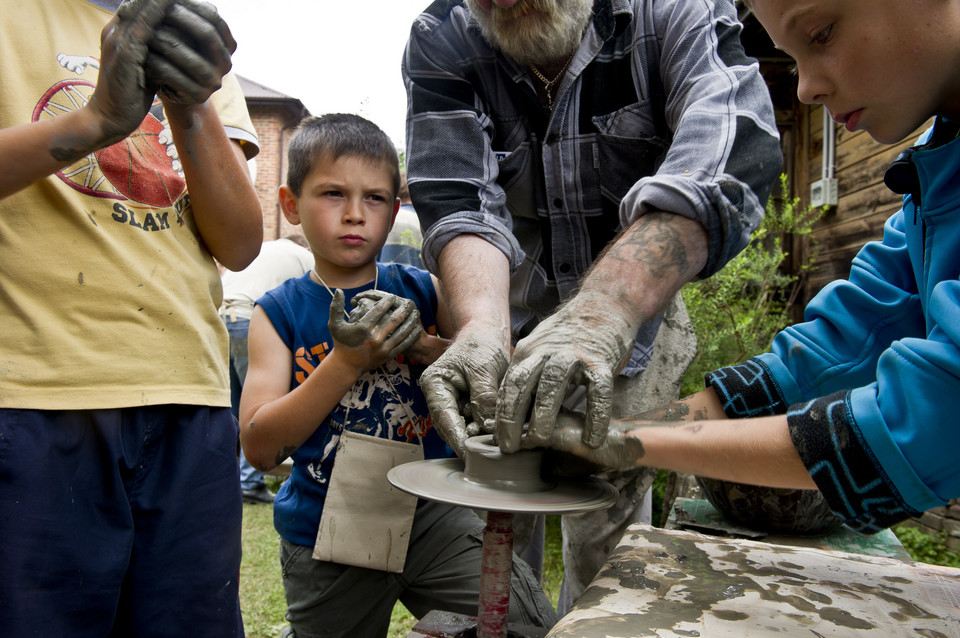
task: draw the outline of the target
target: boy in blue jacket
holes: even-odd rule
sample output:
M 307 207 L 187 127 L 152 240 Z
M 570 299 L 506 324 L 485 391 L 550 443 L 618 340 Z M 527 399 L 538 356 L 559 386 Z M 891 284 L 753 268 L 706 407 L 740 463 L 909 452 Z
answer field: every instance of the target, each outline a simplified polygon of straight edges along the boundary
M 281 537 L 281 560 L 290 626 L 284 636 L 386 636 L 393 607 L 399 599 L 417 618 L 434 609 L 476 616 L 479 598 L 482 522 L 472 510 L 418 500 L 391 487 L 385 475 L 390 467 L 410 460 L 453 457 L 453 453 L 434 428 L 417 381 L 422 368 L 443 353 L 450 324 L 436 279 L 428 272 L 405 265 L 376 263 L 398 211 L 400 175 L 396 148 L 378 127 L 357 115 L 335 114 L 303 121 L 290 145 L 288 180 L 280 189 L 280 204 L 288 222 L 301 225 L 314 257 L 314 268 L 300 278 L 291 279 L 259 298 L 251 319 L 248 336 L 249 365 L 240 405 L 241 440 L 246 457 L 258 470 L 267 471 L 290 457 L 293 461 L 291 474 L 274 500 L 274 524 Z M 550 627 L 556 615 L 526 563 L 514 562 L 509 620 L 518 624 Z
M 615 467 L 642 464 L 732 481 L 777 487 L 819 489 L 832 509 L 844 522 L 864 532 L 875 532 L 960 496 L 960 287 L 960 74 L 960 1 L 951 0 L 747 0 L 751 8 L 776 45 L 795 59 L 799 76 L 798 97 L 805 103 L 821 103 L 848 131 L 865 130 L 880 143 L 896 143 L 933 116 L 936 123 L 889 167 L 884 179 L 889 188 L 904 195 L 902 208 L 886 222 L 882 240 L 868 243 L 854 259 L 849 279 L 828 284 L 806 307 L 804 322 L 783 330 L 775 339 L 771 351 L 742 364 L 709 373 L 706 390 L 652 414 L 619 422 L 601 448 L 589 449 L 580 440 L 581 424 L 569 414 L 551 446 Z M 656 420 L 680 421 L 672 427 L 651 427 Z

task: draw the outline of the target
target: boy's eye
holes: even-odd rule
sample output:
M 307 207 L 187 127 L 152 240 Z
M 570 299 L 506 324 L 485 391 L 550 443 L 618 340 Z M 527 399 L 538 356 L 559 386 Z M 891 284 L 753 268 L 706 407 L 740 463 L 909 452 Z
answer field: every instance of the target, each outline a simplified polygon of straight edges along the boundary
M 830 25 L 825 28 L 817 32 L 811 36 L 810 42 L 813 44 L 825 44 L 829 39 L 834 25 Z
M 333 197 L 341 197 L 342 195 L 343 194 L 339 191 L 335 190 L 328 190 L 323 193 L 324 196 Z

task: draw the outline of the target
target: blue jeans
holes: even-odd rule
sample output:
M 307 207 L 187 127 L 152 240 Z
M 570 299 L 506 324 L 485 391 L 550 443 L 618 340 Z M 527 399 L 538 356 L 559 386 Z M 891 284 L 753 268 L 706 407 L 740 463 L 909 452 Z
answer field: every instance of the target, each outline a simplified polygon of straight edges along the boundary
M 239 419 L 239 407 L 243 384 L 247 373 L 248 363 L 247 337 L 249 326 L 249 320 L 243 319 L 234 320 L 224 319 L 229 335 L 229 363 L 231 398 L 231 410 L 235 418 Z M 241 449 L 239 454 L 240 482 L 242 490 L 254 489 L 265 484 L 263 474 L 254 468 L 245 458 Z

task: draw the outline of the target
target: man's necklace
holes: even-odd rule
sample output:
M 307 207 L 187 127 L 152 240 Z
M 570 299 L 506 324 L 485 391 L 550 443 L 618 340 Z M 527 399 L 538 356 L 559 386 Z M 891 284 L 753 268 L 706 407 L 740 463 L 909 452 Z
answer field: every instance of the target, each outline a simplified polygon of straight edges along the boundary
M 575 50 L 568 58 L 556 76 L 551 80 L 546 77 L 536 66 L 532 64 L 528 67 L 531 73 L 542 83 L 547 100 L 547 109 L 553 111 L 553 98 L 551 90 L 556 83 L 563 77 L 573 58 L 576 52 Z

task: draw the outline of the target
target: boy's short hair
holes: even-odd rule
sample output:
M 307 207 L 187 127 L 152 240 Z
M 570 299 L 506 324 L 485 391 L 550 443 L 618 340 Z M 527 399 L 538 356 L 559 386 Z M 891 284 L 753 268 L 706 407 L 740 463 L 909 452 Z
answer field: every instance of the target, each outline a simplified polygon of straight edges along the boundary
M 393 195 L 397 196 L 400 186 L 400 169 L 397 149 L 391 140 L 376 124 L 356 114 L 335 113 L 305 118 L 298 126 L 288 148 L 288 165 L 286 185 L 299 198 L 303 182 L 315 162 L 324 156 L 335 160 L 343 156 L 353 156 L 368 160 L 373 164 L 383 164 L 393 173 Z

